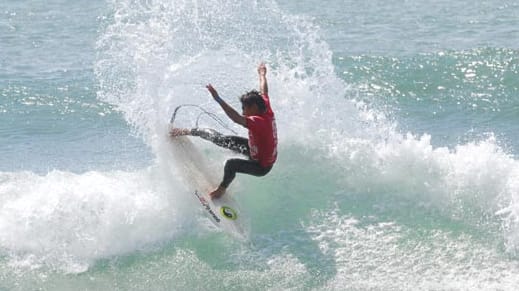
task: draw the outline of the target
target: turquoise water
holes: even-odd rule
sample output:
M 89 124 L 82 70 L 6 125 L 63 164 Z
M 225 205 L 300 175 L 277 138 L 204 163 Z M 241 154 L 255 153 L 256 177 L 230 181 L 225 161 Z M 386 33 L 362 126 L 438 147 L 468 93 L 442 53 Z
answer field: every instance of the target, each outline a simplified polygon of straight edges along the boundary
M 17 290 L 514 290 L 518 284 L 519 216 L 519 127 L 519 5 L 512 1 L 405 1 L 397 4 L 384 1 L 204 1 L 26 1 L 7 1 L 0 3 L 0 289 Z M 226 119 L 202 86 L 210 81 L 226 99 L 238 107 L 237 95 L 257 86 L 256 66 L 261 59 L 267 62 L 270 94 L 278 122 L 279 160 L 270 174 L 262 178 L 238 176 L 230 189 L 249 219 L 249 240 L 242 242 L 213 228 L 189 199 L 190 191 L 175 160 L 171 159 L 166 125 L 177 104 L 196 103 Z M 219 170 L 231 154 L 194 138 L 210 165 Z M 190 126 L 199 113 L 185 110 L 178 121 Z M 208 126 L 219 126 L 209 118 L 200 121 Z M 243 129 L 229 125 L 243 136 Z

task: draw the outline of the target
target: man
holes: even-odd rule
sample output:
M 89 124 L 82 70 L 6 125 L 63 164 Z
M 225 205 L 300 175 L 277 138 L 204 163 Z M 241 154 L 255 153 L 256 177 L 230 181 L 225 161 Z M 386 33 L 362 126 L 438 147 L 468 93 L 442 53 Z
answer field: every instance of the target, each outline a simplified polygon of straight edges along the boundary
M 244 155 L 249 159 L 230 159 L 226 161 L 223 180 L 217 188 L 209 194 L 211 198 L 218 198 L 223 195 L 237 173 L 243 173 L 256 176 L 264 176 L 272 169 L 277 157 L 277 132 L 274 114 L 270 105 L 266 75 L 267 71 L 265 64 L 261 63 L 258 67 L 259 83 L 260 91 L 253 90 L 248 92 L 240 97 L 240 101 L 242 105 L 242 114 L 240 114 L 222 99 L 212 85 L 208 84 L 206 87 L 214 99 L 221 107 L 229 118 L 234 122 L 243 126 L 248 129 L 249 139 L 237 136 L 225 136 L 211 129 L 191 129 L 173 128 L 169 134 L 174 137 L 177 136 L 188 135 L 197 136 L 210 141 L 221 147 L 227 148 Z

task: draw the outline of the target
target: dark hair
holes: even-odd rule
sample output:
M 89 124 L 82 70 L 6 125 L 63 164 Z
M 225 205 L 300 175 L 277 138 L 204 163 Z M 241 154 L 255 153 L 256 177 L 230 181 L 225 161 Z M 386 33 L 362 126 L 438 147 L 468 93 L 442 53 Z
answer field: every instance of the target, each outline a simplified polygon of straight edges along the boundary
M 264 100 L 260 93 L 256 90 L 252 90 L 240 96 L 240 102 L 245 106 L 250 106 L 254 104 L 256 104 L 260 112 L 265 112 L 266 110 L 266 105 Z

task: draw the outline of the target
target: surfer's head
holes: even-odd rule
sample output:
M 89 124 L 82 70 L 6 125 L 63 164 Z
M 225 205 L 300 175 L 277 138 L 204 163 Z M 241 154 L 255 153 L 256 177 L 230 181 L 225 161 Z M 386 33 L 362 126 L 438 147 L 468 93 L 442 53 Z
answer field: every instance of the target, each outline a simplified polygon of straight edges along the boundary
M 252 90 L 244 94 L 240 97 L 240 101 L 242 104 L 243 115 L 248 116 L 261 114 L 266 112 L 266 105 L 264 100 L 260 93 L 256 90 Z

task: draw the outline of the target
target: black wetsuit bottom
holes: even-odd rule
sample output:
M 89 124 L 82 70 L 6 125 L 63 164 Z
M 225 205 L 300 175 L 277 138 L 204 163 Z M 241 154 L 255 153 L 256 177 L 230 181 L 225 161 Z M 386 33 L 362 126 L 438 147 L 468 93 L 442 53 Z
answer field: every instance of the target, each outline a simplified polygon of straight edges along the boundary
M 236 158 L 227 160 L 224 169 L 224 176 L 220 186 L 226 188 L 228 187 L 235 177 L 237 172 L 257 176 L 264 176 L 271 170 L 272 166 L 264 167 L 261 166 L 258 161 L 252 160 L 248 143 L 248 139 L 240 136 L 226 136 L 212 129 L 202 129 L 196 128 L 191 130 L 191 135 L 200 137 L 209 141 L 210 141 L 219 146 L 247 156 L 249 160 L 243 159 L 238 159 Z

